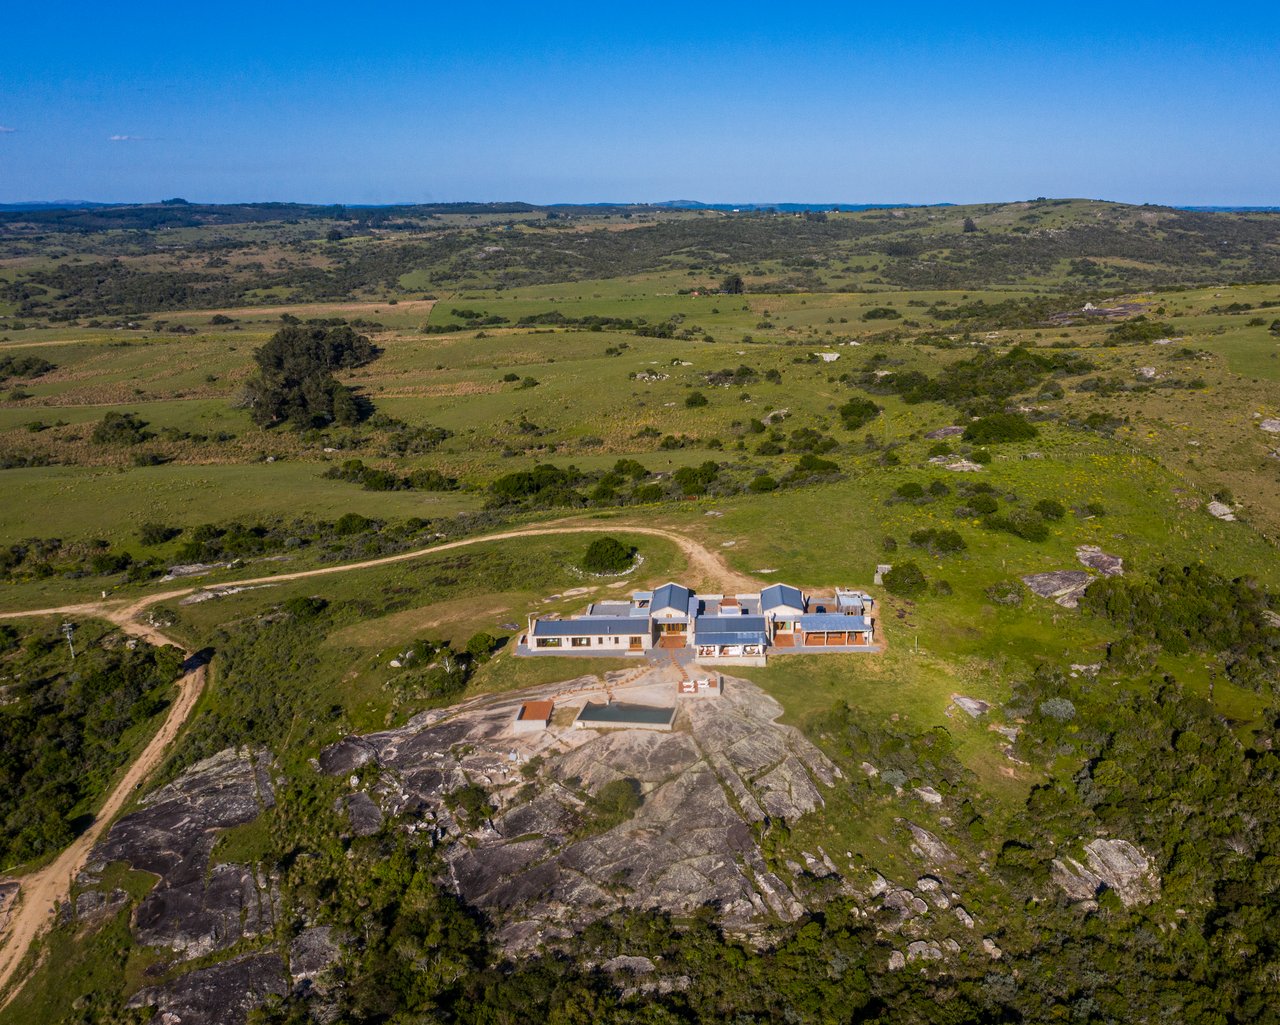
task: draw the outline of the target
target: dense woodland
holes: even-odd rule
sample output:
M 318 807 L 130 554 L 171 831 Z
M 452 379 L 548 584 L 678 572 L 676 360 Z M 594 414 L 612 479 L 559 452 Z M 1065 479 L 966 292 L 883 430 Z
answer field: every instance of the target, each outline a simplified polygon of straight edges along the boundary
M 184 655 L 174 647 L 159 648 L 90 627 L 72 641 L 79 649 L 73 661 L 67 641 L 57 632 L 23 632 L 7 624 L 0 626 L 0 782 L 6 797 L 0 821 L 0 868 L 56 853 L 77 834 L 91 803 L 106 791 L 114 773 L 132 757 L 131 733 L 144 727 L 167 706 L 171 684 L 177 678 Z

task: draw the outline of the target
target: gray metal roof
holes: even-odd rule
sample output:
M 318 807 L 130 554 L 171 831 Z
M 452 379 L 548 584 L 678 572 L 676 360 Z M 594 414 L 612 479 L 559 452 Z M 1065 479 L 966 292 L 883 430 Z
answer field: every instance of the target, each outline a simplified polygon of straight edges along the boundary
M 864 632 L 870 630 L 870 624 L 866 617 L 837 613 L 820 613 L 804 615 L 798 618 L 798 624 L 803 631 L 847 631 Z
M 690 589 L 670 581 L 655 590 L 651 602 L 651 611 L 656 611 L 667 608 L 672 608 L 683 612 L 687 611 L 692 595 Z
M 674 707 L 665 707 L 618 703 L 598 704 L 587 702 L 577 717 L 577 721 L 616 724 L 633 723 L 651 725 L 668 725 L 673 721 L 676 711 Z
M 710 635 L 695 635 L 696 644 L 731 645 L 763 645 L 767 642 L 766 633 L 762 632 L 736 632 L 718 633 Z
M 642 619 L 614 617 L 587 616 L 574 619 L 562 620 L 535 620 L 533 627 L 533 637 L 610 636 L 640 636 L 649 633 L 648 623 Z
M 634 607 L 632 603 L 624 601 L 605 601 L 597 603 L 593 603 L 588 606 L 587 615 L 594 617 L 636 618 L 645 619 L 648 615 L 648 610 Z
M 775 607 L 784 606 L 803 610 L 805 606 L 803 596 L 799 589 L 788 585 L 778 583 L 766 587 L 760 594 L 761 609 L 766 612 Z
M 696 618 L 694 626 L 695 634 L 710 634 L 720 632 L 728 633 L 737 632 L 764 632 L 766 628 L 766 619 L 761 616 L 700 616 Z

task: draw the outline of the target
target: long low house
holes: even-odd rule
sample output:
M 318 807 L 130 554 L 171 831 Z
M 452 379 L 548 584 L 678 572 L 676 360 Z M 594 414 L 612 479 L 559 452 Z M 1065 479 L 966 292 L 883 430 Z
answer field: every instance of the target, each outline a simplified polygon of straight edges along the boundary
M 531 616 L 518 650 L 524 655 L 647 655 L 658 649 L 692 649 L 697 661 L 762 665 L 769 654 L 876 650 L 875 600 L 863 592 L 840 588 L 827 595 L 806 595 L 797 588 L 778 583 L 752 594 L 699 594 L 677 583 L 667 583 L 651 592 L 634 592 L 630 599 L 593 603 L 584 614 L 567 618 Z

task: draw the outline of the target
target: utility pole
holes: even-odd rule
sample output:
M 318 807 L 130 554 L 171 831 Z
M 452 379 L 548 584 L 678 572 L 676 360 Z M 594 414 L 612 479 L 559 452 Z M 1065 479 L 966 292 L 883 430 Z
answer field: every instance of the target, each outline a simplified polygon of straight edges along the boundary
M 73 635 L 76 628 L 74 624 L 68 621 L 63 623 L 60 628 L 62 633 L 66 639 L 70 652 L 72 661 L 74 661 L 76 655 L 73 643 Z

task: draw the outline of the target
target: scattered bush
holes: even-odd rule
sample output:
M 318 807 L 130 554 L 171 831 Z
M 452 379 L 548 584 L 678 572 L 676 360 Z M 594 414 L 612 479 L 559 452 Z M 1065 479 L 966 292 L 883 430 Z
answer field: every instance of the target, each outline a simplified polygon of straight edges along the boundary
M 993 515 L 985 517 L 982 525 L 989 529 L 1005 532 L 1031 542 L 1041 542 L 1047 539 L 1050 533 L 1047 525 L 1037 513 L 1026 510 L 1016 510 L 1005 516 Z
M 1024 603 L 1026 590 L 1023 584 L 1019 581 L 1005 581 L 989 586 L 985 592 L 988 598 L 995 604 L 1003 606 L 1019 606 Z
M 934 555 L 953 554 L 967 549 L 967 545 L 961 535 L 956 530 L 929 528 L 915 531 L 910 535 L 910 542 L 912 546 L 922 548 Z

